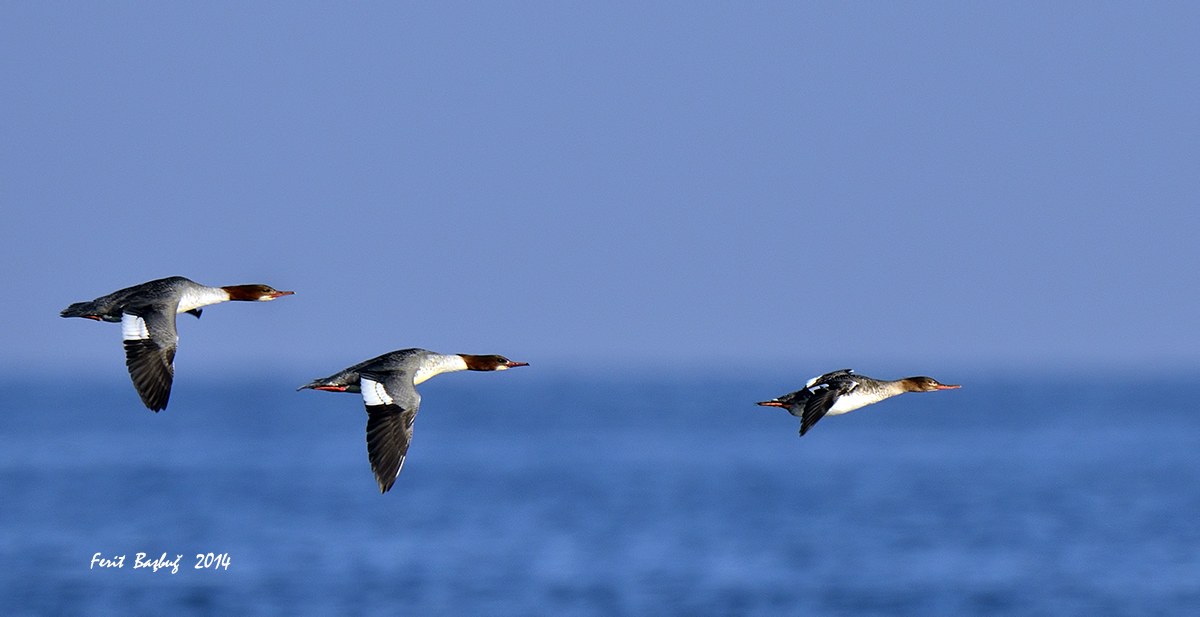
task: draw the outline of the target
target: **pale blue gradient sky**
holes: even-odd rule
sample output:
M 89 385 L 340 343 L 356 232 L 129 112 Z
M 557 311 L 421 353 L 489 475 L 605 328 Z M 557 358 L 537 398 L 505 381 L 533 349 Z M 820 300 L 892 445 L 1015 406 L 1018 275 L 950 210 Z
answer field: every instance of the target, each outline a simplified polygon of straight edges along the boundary
M 298 293 L 269 305 L 213 306 L 199 323 L 182 316 L 179 362 L 190 370 L 253 367 L 321 374 L 378 353 L 403 347 L 504 354 L 539 365 L 674 362 L 703 367 L 795 366 L 800 374 L 874 363 L 932 366 L 1200 367 L 1200 240 L 1200 6 L 1184 3 L 529 3 L 8 3 L 0 4 L 0 271 L 3 362 L 10 367 L 76 366 L 122 374 L 119 327 L 57 317 L 64 306 L 146 280 L 177 274 L 215 285 L 261 282 Z

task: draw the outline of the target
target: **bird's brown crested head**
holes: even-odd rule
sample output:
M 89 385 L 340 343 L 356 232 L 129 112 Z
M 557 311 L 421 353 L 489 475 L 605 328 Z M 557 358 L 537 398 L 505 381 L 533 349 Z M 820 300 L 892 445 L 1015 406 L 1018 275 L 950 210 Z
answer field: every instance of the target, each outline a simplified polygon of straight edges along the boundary
M 279 291 L 265 285 L 256 284 L 244 285 L 227 286 L 222 288 L 229 294 L 230 300 L 235 301 L 269 301 L 283 296 L 295 294 L 291 291 Z
M 942 384 L 932 378 L 924 376 L 912 377 L 904 379 L 907 392 L 924 392 L 948 389 L 956 389 L 961 387 L 961 385 L 952 385 Z
M 518 362 L 514 362 L 500 355 L 481 355 L 459 354 L 463 359 L 466 364 L 468 370 L 479 371 L 487 371 L 506 370 L 510 368 L 521 366 L 528 366 L 528 363 Z

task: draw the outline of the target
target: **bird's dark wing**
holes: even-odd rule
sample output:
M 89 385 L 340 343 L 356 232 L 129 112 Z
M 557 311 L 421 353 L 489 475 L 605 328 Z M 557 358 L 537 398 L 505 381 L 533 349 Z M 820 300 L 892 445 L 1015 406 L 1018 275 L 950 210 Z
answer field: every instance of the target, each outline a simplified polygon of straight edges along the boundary
M 844 378 L 850 377 L 854 374 L 852 369 L 842 369 L 824 374 L 810 381 L 809 387 L 814 387 L 823 384 L 829 384 Z
M 406 410 L 397 405 L 366 406 L 369 416 L 367 426 L 367 448 L 372 470 L 382 493 L 388 491 L 394 483 L 403 465 L 409 447 L 411 443 L 416 410 Z
M 134 309 L 126 309 L 122 317 L 122 331 L 128 369 L 135 387 L 145 406 L 156 412 L 167 407 L 173 379 L 173 361 L 177 347 L 177 337 L 173 310 L 168 312 L 161 306 L 147 306 Z
M 373 472 L 382 493 L 387 492 L 392 486 L 401 470 L 412 439 L 414 422 L 419 408 L 420 398 L 412 384 L 411 374 L 404 372 L 381 374 L 367 372 L 360 375 L 360 387 L 368 415 L 367 432 L 367 450 Z
M 821 376 L 823 381 L 816 383 L 808 389 L 813 393 L 806 402 L 802 414 L 802 421 L 800 431 L 801 437 L 810 430 L 834 405 L 839 397 L 850 392 L 858 384 L 849 376 L 849 372 L 840 372 L 832 379 L 824 379 L 828 376 Z

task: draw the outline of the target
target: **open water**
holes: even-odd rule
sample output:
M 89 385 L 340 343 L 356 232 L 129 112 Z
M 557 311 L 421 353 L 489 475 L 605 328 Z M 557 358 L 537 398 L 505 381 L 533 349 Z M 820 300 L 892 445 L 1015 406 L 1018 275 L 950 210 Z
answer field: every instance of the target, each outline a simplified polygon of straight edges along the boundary
M 966 384 L 962 390 L 905 396 L 822 422 L 800 440 L 797 421 L 783 411 L 751 405 L 795 388 L 800 380 L 665 377 L 633 380 L 546 378 L 525 373 L 447 375 L 421 385 L 424 401 L 405 469 L 390 494 L 379 495 L 364 454 L 365 415 L 358 395 L 292 391 L 293 382 L 245 385 L 180 376 L 169 409 L 157 415 L 141 407 L 129 383 L 79 383 L 66 389 L 28 388 L 29 381 L 5 384 L 0 410 L 0 614 L 9 615 L 714 615 L 1087 615 L 1200 615 L 1200 413 L 1193 397 L 1200 380 L 989 381 L 943 375 Z M 139 553 L 178 561 L 178 569 L 134 568 Z M 196 569 L 198 554 L 228 555 L 228 566 Z M 94 555 L 125 558 L 121 569 L 92 566 Z

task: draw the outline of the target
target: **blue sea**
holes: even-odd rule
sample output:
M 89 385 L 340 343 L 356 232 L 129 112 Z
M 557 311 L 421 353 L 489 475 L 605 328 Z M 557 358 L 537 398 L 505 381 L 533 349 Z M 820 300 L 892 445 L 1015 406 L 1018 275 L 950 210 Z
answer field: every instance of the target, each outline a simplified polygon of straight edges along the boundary
M 180 374 L 169 408 L 157 415 L 142 407 L 128 381 L 62 383 L 61 376 L 6 383 L 0 413 L 0 615 L 480 615 L 563 616 L 918 615 L 1089 616 L 1200 615 L 1200 418 L 1194 398 L 1200 377 L 1150 380 L 938 375 L 965 384 L 962 390 L 907 395 L 843 416 L 823 419 L 804 439 L 786 411 L 751 404 L 794 390 L 802 379 L 665 376 L 661 378 L 545 377 L 529 373 L 445 375 L 420 386 L 424 399 L 405 469 L 391 492 L 380 496 L 365 456 L 365 412 L 357 395 L 292 390 L 312 375 L 247 383 Z M 164 556 L 178 567 L 133 567 Z M 122 557 L 123 567 L 99 567 L 94 560 Z

